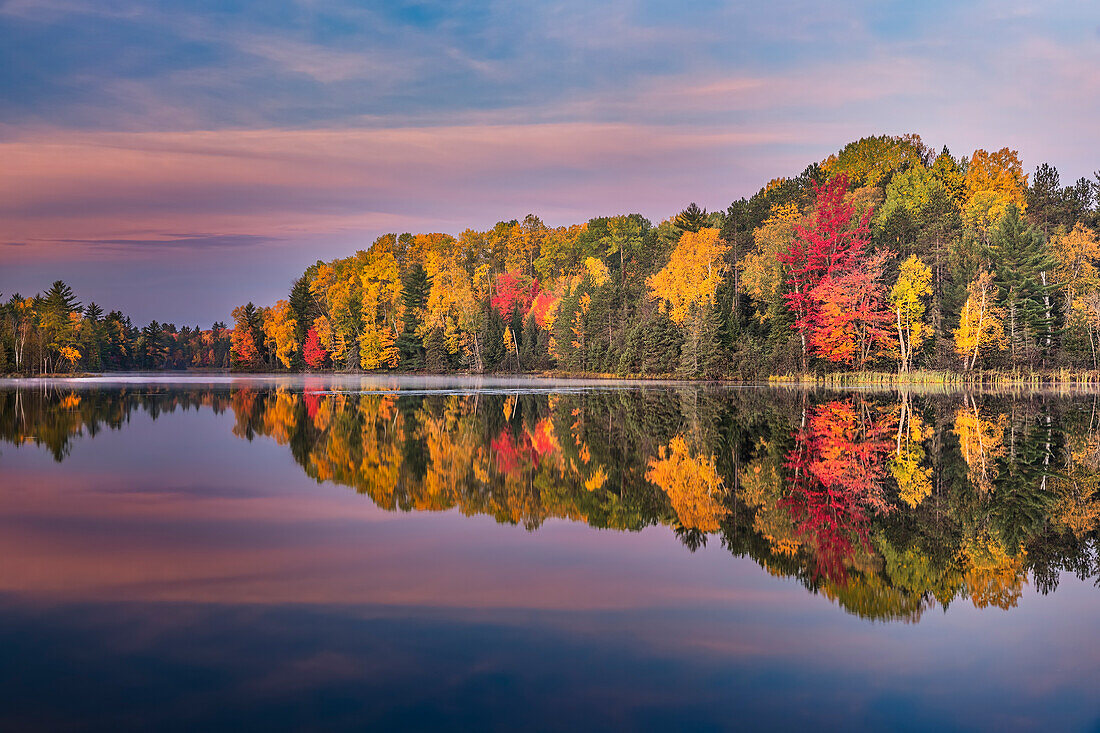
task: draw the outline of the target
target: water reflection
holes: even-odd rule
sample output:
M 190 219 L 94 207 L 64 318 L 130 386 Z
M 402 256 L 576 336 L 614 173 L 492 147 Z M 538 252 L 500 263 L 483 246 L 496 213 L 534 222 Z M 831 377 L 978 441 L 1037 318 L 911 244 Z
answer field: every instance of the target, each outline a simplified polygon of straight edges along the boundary
M 259 384 L 239 386 L 41 389 L 0 391 L 0 439 L 13 445 L 36 444 L 64 462 L 76 440 L 92 439 L 103 430 L 126 430 L 135 411 L 155 419 L 183 410 L 231 412 L 234 435 L 245 441 L 270 440 L 286 448 L 309 478 L 352 488 L 383 509 L 394 511 L 460 511 L 535 530 L 552 517 L 625 532 L 665 525 L 692 551 L 716 541 L 733 555 L 750 558 L 773 575 L 792 578 L 850 612 L 869 619 L 916 621 L 929 609 L 966 600 L 978 609 L 1015 607 L 1029 581 L 1043 594 L 1056 590 L 1062 570 L 1090 580 L 1099 574 L 1096 545 L 1099 516 L 1100 423 L 1094 399 L 984 395 L 851 394 L 693 387 L 583 390 L 560 393 L 513 390 L 358 391 Z

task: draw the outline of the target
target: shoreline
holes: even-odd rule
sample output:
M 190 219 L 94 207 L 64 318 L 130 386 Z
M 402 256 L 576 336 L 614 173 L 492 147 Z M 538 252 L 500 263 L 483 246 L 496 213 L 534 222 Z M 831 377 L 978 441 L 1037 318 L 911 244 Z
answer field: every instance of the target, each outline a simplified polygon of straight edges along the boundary
M 158 371 L 28 375 L 0 375 L 0 387 L 21 387 L 55 385 L 90 386 L 99 385 L 205 383 L 227 385 L 239 383 L 291 380 L 304 384 L 316 380 L 370 380 L 383 389 L 386 381 L 401 383 L 412 389 L 463 383 L 491 388 L 524 386 L 549 388 L 563 381 L 578 386 L 683 386 L 745 388 L 781 388 L 801 390 L 820 390 L 965 392 L 972 391 L 1068 392 L 1100 394 L 1100 372 L 1063 370 L 1023 374 L 987 370 L 970 373 L 919 371 L 902 374 L 895 372 L 848 372 L 771 375 L 759 380 L 678 378 L 672 375 L 620 375 L 601 373 L 542 372 L 534 373 L 499 372 L 489 373 L 451 372 L 442 373 L 313 371 L 297 372 L 243 372 L 227 370 Z

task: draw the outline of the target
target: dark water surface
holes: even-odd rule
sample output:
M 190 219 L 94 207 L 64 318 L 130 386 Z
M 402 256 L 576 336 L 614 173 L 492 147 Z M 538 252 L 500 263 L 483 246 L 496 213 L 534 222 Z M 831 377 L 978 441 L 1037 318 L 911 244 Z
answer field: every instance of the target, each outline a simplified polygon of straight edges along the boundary
M 780 389 L 503 380 L 403 380 L 386 378 L 194 379 L 160 377 L 0 385 L 0 729 L 89 730 L 474 729 L 780 729 L 878 727 L 913 729 L 1096 729 L 1100 721 L 1100 599 L 1097 541 L 1100 522 L 1100 409 L 1095 396 L 809 392 Z

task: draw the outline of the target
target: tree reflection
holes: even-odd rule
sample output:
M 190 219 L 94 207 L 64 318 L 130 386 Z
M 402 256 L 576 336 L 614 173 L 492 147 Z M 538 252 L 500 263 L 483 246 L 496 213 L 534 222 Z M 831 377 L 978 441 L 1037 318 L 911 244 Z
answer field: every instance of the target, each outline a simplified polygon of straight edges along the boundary
M 136 411 L 158 420 L 179 410 L 232 411 L 232 433 L 244 440 L 270 439 L 287 448 L 306 475 L 318 482 L 348 486 L 388 511 L 456 511 L 535 529 L 553 517 L 626 532 L 664 525 L 693 553 L 715 536 L 728 553 L 752 558 L 774 576 L 791 577 L 857 615 L 915 622 L 927 609 L 964 600 L 979 608 L 1013 608 L 1029 583 L 1042 593 L 1054 590 L 1063 571 L 1091 579 L 1100 575 L 1097 550 L 1100 505 L 1100 412 L 1091 401 L 982 395 L 849 394 L 769 390 L 724 391 L 699 387 L 583 391 L 554 394 L 351 392 L 260 388 L 190 389 L 144 387 L 140 389 L 0 390 L 0 440 L 12 445 L 37 445 L 64 461 L 77 440 L 126 427 Z

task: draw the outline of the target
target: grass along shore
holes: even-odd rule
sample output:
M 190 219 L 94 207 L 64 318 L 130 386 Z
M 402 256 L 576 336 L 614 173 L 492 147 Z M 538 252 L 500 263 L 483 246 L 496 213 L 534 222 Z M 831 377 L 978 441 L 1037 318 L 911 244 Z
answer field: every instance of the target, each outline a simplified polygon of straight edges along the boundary
M 960 372 L 917 370 L 906 372 L 863 371 L 818 373 L 792 373 L 768 376 L 768 382 L 774 384 L 838 386 L 877 385 L 899 385 L 1005 386 L 1022 387 L 1066 386 L 1084 386 L 1100 388 L 1100 371 L 1091 370 L 1058 369 L 1037 371 L 1005 370 L 977 370 L 969 372 Z

